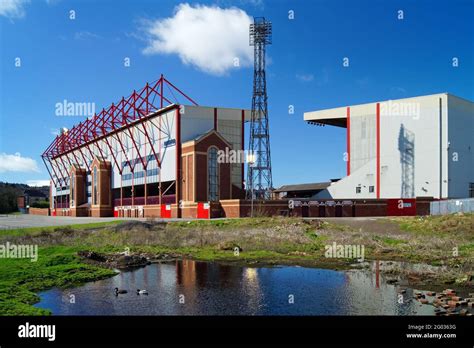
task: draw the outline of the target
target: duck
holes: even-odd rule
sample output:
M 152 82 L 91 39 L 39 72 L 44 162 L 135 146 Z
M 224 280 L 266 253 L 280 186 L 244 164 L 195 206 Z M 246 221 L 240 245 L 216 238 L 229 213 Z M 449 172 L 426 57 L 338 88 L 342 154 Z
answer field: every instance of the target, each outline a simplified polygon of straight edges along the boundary
M 127 292 L 127 290 L 119 289 L 117 287 L 114 289 L 115 295 L 122 294 L 126 294 Z
M 143 289 L 144 290 L 137 289 L 137 295 L 148 295 L 148 291 Z

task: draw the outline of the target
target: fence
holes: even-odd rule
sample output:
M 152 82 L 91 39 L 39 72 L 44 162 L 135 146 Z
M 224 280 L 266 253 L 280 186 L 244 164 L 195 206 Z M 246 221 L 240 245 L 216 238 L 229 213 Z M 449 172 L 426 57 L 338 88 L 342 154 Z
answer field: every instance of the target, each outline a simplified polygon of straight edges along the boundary
M 465 213 L 474 212 L 474 198 L 467 199 L 454 199 L 442 201 L 434 201 L 430 203 L 430 215 L 443 215 L 461 212 Z

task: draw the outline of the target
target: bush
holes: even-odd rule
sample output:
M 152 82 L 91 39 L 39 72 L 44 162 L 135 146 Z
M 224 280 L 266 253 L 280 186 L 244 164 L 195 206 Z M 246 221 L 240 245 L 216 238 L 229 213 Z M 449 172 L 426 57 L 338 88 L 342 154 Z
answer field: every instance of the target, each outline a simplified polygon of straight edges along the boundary
M 37 201 L 35 202 L 30 205 L 30 207 L 37 208 L 49 208 L 50 206 L 49 202 L 47 201 Z

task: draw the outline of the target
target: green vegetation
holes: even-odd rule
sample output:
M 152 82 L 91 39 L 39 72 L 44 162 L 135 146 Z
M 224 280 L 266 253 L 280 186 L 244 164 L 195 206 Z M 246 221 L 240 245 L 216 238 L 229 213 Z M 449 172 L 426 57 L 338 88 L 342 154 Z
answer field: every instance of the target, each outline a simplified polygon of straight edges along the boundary
M 421 235 L 439 236 L 442 237 L 449 236 L 453 238 L 461 237 L 462 238 L 473 234 L 474 230 L 474 214 L 453 214 L 449 215 L 438 216 L 416 217 L 412 218 L 404 217 L 393 219 L 399 224 L 401 229 L 404 231 Z
M 51 247 L 40 248 L 39 252 L 40 256 L 37 262 L 33 262 L 29 259 L 0 259 L 0 314 L 5 315 L 41 315 L 48 314 L 48 311 L 30 306 L 39 300 L 36 292 L 53 287 L 66 287 L 78 285 L 85 282 L 110 276 L 116 273 L 111 270 L 82 263 L 76 255 L 76 249 L 68 247 L 55 246 Z
M 386 245 L 391 246 L 396 246 L 402 244 L 406 244 L 406 241 L 404 240 L 387 237 L 374 236 L 373 239 L 376 241 L 380 241 Z
M 15 185 L 0 182 L 0 214 L 4 214 L 18 211 L 17 198 L 21 193 L 21 189 L 20 191 Z
M 294 264 L 337 269 L 347 267 L 354 261 L 347 259 L 329 259 L 324 257 L 325 245 L 334 243 L 365 245 L 365 260 L 395 260 L 426 263 L 451 267 L 455 271 L 439 277 L 440 281 L 456 279 L 468 279 L 467 274 L 472 274 L 474 255 L 473 214 L 436 217 L 410 217 L 369 220 L 341 220 L 337 221 L 305 220 L 294 218 L 255 218 L 161 223 L 150 220 L 146 222 L 132 221 L 118 221 L 57 227 L 19 229 L 0 231 L 0 243 L 34 244 L 39 245 L 39 258 L 37 263 L 29 260 L 0 259 L 0 314 L 48 314 L 43 310 L 32 306 L 38 299 L 36 292 L 53 287 L 69 287 L 95 279 L 111 276 L 115 273 L 101 264 L 82 260 L 77 255 L 78 251 L 88 250 L 103 254 L 115 254 L 128 248 L 132 254 L 138 253 L 156 259 L 182 258 L 244 264 Z M 459 256 L 453 256 L 452 248 L 458 248 Z M 235 247 L 240 251 L 236 256 Z
M 30 207 L 37 208 L 46 208 L 46 209 L 50 207 L 50 205 L 49 201 L 45 200 L 47 201 L 37 201 L 33 203 L 32 203 Z

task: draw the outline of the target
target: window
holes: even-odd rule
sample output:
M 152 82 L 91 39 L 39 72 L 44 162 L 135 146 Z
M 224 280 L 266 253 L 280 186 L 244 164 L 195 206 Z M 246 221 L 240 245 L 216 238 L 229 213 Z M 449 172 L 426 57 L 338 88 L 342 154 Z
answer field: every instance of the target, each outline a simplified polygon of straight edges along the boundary
M 369 186 L 369 192 L 372 193 L 374 192 L 374 186 Z
M 93 204 L 96 205 L 97 203 L 97 195 L 98 197 L 97 188 L 97 167 L 94 167 L 93 180 Z
M 214 146 L 208 150 L 208 201 L 215 201 L 219 200 L 219 186 L 218 188 L 219 176 L 217 158 L 217 150 Z
M 470 183 L 469 186 L 469 196 L 470 198 L 474 198 L 474 183 Z
M 359 186 L 357 187 L 356 188 L 356 194 L 362 193 L 361 192 L 361 187 Z

